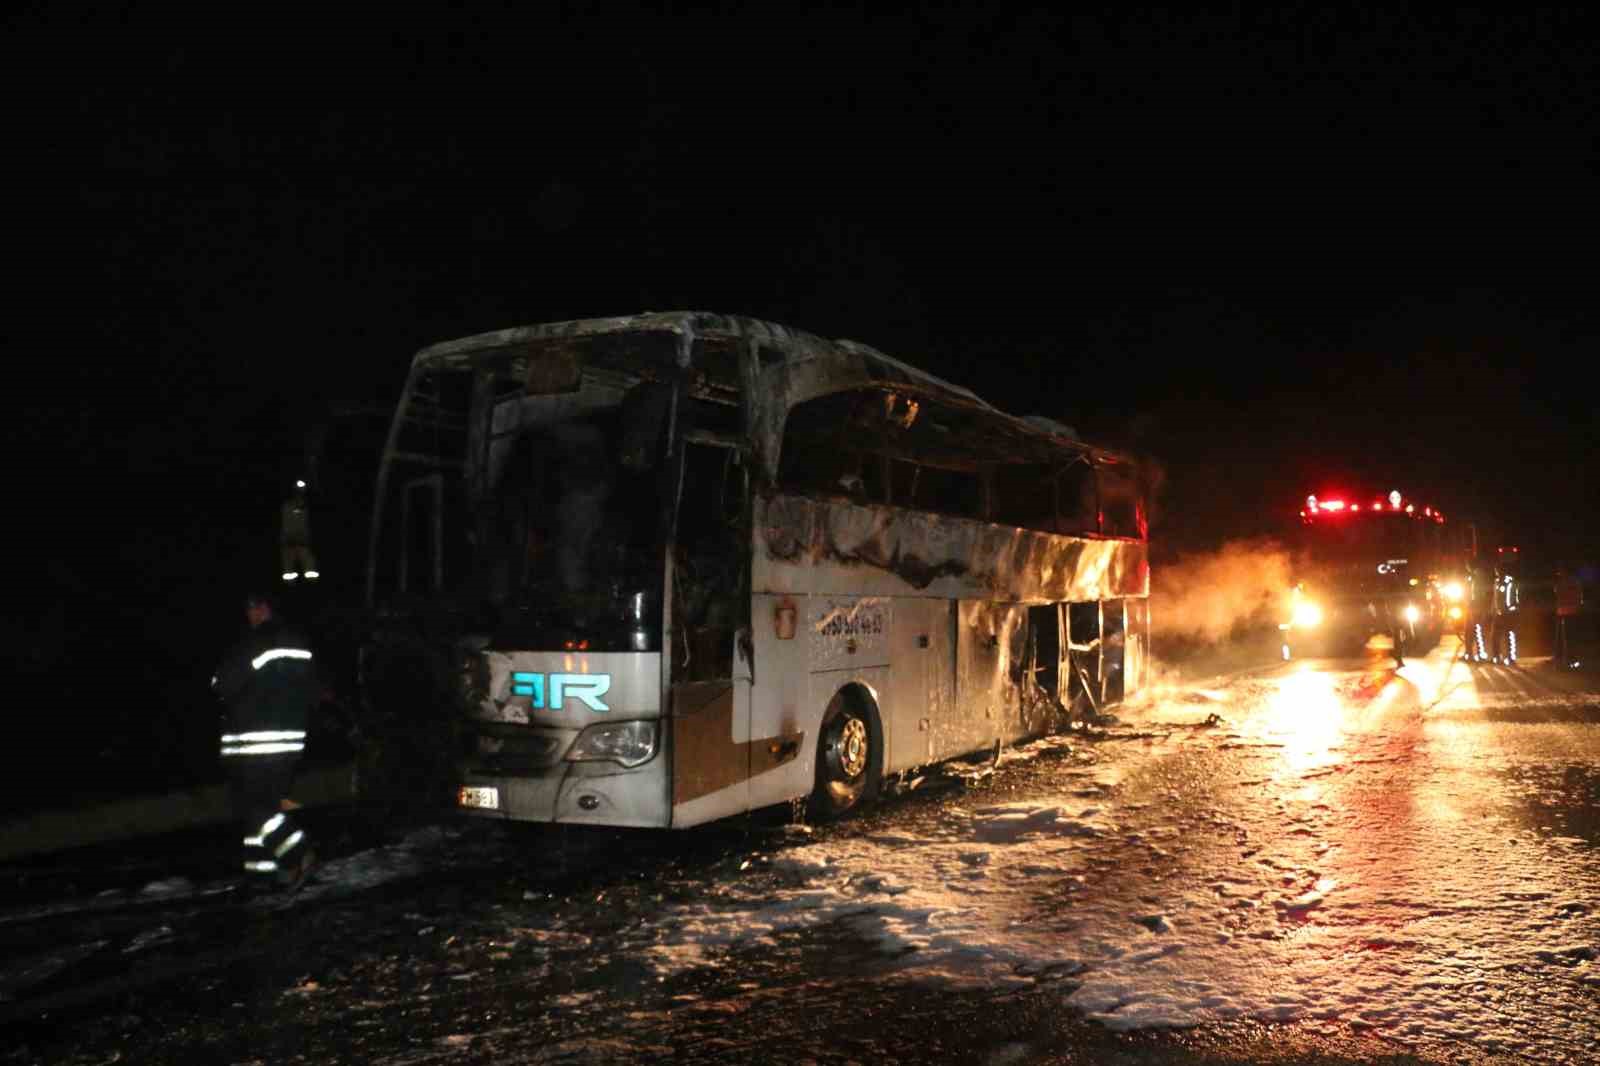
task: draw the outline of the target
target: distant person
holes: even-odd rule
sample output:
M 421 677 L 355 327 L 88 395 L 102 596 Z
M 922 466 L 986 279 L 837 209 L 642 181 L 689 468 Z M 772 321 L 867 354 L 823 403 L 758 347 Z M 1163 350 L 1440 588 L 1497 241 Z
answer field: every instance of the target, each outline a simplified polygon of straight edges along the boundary
M 1569 634 L 1569 618 L 1578 614 L 1581 610 L 1583 598 L 1582 581 L 1568 566 L 1557 569 L 1555 582 L 1556 594 L 1556 624 L 1557 662 L 1561 668 L 1574 669 L 1580 667 L 1580 662 L 1572 650 Z
M 304 750 L 308 720 L 319 694 L 309 645 L 297 631 L 275 617 L 273 601 L 265 595 L 251 594 L 245 600 L 245 614 L 251 630 L 225 654 L 212 684 L 226 706 L 220 748 L 235 817 L 244 826 L 243 869 L 258 884 L 275 885 L 292 890 L 299 887 L 315 859 L 305 831 L 296 825 L 287 800 L 296 768 Z
M 284 503 L 281 510 L 280 541 L 283 582 L 294 582 L 303 578 L 308 581 L 316 581 L 320 575 L 312 548 L 309 526 L 309 506 L 306 480 L 298 479 L 292 494 Z
M 1508 564 L 1497 564 L 1494 571 L 1490 609 L 1490 632 L 1489 651 L 1492 661 L 1500 665 L 1515 666 L 1519 654 L 1515 624 L 1517 620 L 1516 614 L 1520 601 L 1520 588 Z

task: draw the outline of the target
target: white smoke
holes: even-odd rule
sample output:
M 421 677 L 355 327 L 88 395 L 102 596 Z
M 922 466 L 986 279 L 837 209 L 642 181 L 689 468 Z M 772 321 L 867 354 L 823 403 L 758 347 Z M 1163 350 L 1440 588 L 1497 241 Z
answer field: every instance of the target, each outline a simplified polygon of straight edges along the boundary
M 1277 623 L 1290 585 L 1291 564 L 1289 551 L 1270 537 L 1227 542 L 1217 551 L 1182 555 L 1173 562 L 1152 569 L 1151 609 L 1154 636 L 1216 644 L 1248 628 Z

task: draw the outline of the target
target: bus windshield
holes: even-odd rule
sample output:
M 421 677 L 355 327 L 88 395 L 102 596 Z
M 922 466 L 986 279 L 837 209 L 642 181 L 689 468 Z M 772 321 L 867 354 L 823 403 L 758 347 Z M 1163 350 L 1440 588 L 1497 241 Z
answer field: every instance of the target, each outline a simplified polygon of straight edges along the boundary
M 660 644 L 660 597 L 664 576 L 662 465 L 659 460 L 635 466 L 625 462 L 621 405 L 533 423 L 505 442 L 477 517 L 473 570 L 478 590 L 501 618 L 490 640 L 495 644 L 562 647 L 566 641 L 586 641 L 588 650 L 655 650 Z

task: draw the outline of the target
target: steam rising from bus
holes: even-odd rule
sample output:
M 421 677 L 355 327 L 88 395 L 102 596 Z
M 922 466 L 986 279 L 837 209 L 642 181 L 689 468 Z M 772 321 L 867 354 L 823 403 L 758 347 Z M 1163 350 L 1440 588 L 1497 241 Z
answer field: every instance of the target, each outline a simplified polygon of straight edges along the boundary
M 1175 561 L 1153 568 L 1151 593 L 1152 633 L 1159 649 L 1162 639 L 1216 644 L 1255 627 L 1275 624 L 1284 593 L 1291 583 L 1291 557 L 1286 547 L 1268 537 L 1228 542 L 1216 551 L 1179 556 Z

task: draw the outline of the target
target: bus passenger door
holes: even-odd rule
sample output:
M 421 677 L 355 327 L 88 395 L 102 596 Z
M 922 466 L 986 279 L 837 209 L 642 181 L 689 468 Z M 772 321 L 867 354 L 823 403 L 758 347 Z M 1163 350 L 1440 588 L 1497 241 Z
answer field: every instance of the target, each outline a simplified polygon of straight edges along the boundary
M 672 626 L 664 645 L 669 658 L 672 699 L 672 821 L 676 826 L 693 824 L 747 810 L 753 759 L 750 726 L 754 651 L 742 604 L 749 558 L 743 546 L 744 475 L 741 457 L 731 448 L 687 442 L 684 450 L 673 545 L 668 574 Z

